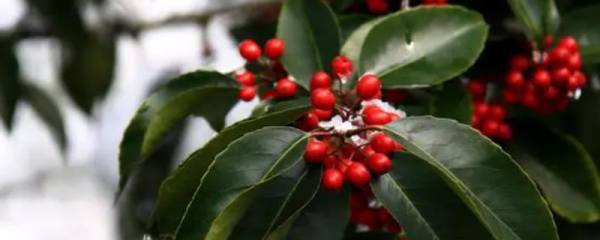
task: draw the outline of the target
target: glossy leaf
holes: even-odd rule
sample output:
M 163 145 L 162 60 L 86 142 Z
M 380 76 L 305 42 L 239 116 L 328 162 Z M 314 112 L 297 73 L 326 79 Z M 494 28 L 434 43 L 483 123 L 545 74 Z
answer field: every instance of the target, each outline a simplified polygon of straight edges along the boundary
M 233 240 L 240 239 L 238 240 L 246 239 L 250 240 L 259 239 L 266 239 L 271 235 L 270 233 L 282 226 L 286 225 L 286 222 L 294 220 L 298 212 L 302 211 L 309 203 L 315 195 L 319 188 L 322 172 L 320 168 L 316 167 L 309 168 L 303 164 L 299 164 L 282 174 L 276 179 L 274 179 L 257 188 L 253 202 L 244 216 L 237 224 L 229 239 Z
M 288 0 L 284 2 L 281 12 L 277 29 L 277 36 L 286 42 L 286 51 L 282 59 L 283 64 L 291 75 L 296 79 L 299 84 L 308 89 L 308 82 L 313 73 L 319 70 L 330 70 L 330 63 L 333 58 L 338 55 L 340 47 L 340 32 L 336 17 L 327 4 L 320 0 Z
M 550 211 L 533 183 L 515 162 L 498 146 L 475 130 L 469 127 L 450 120 L 427 117 L 409 117 L 382 127 L 389 135 L 404 145 L 405 149 L 430 165 L 447 183 L 472 211 L 495 239 L 549 239 L 557 239 L 557 235 Z
M 593 222 L 600 219 L 600 178 L 593 161 L 591 157 L 579 142 L 573 138 L 561 135 L 544 127 L 541 123 L 527 122 L 514 125 L 516 134 L 515 143 L 510 145 L 509 151 L 521 165 L 538 184 L 553 210 L 561 216 L 572 222 Z
M 216 155 L 222 151 L 233 141 L 241 137 L 245 134 L 267 126 L 287 125 L 298 118 L 309 108 L 308 104 L 300 104 L 295 107 L 273 112 L 260 117 L 248 119 L 237 123 L 225 129 L 207 143 L 200 149 L 195 152 L 186 160 L 165 180 L 161 186 L 157 203 L 154 212 L 153 221 L 154 225 L 160 225 L 163 231 L 173 231 L 179 222 L 174 216 L 181 216 L 185 211 L 187 205 L 194 195 L 195 190 L 200 184 L 202 178 L 205 173 L 214 160 Z
M 566 35 L 574 35 L 578 40 L 581 55 L 583 59 L 582 64 L 591 65 L 600 63 L 600 29 L 594 24 L 590 24 L 600 22 L 600 3 L 573 11 L 563 17 L 559 33 L 563 36 Z
M 213 128 L 219 130 L 224 124 L 224 119 L 230 108 L 237 102 L 238 90 L 237 83 L 232 79 L 219 73 L 199 71 L 183 75 L 169 82 L 143 102 L 128 126 L 121 141 L 119 157 L 121 176 L 119 186 L 119 190 L 123 189 L 128 179 L 137 166 L 147 158 L 169 131 L 187 117 L 194 114 L 206 118 Z
M 8 130 L 12 129 L 14 113 L 16 109 L 16 105 L 21 96 L 21 86 L 19 72 L 19 65 L 14 50 L 14 44 L 12 40 L 5 37 L 0 37 L 0 117 Z
M 30 85 L 23 85 L 23 92 L 24 98 L 39 116 L 49 127 L 52 134 L 56 139 L 62 151 L 64 151 L 66 147 L 66 135 L 63 117 L 62 118 L 61 112 L 58 106 L 50 96 L 40 89 L 34 86 Z
M 379 17 L 364 23 L 354 30 L 346 39 L 343 45 L 341 50 L 342 54 L 350 58 L 354 63 L 359 63 L 360 55 L 363 45 L 368 33 L 370 32 L 373 27 L 384 19 L 389 17 Z M 396 13 L 392 15 L 397 15 Z
M 384 19 L 373 27 L 367 35 L 360 52 L 359 73 L 371 72 L 377 74 L 381 80 L 385 88 L 409 88 L 424 87 L 441 83 L 457 76 L 473 64 L 481 52 L 488 32 L 488 27 L 479 13 L 460 7 L 448 6 L 446 7 L 417 7 Z
M 315 197 L 306 209 L 301 214 L 291 228 L 290 233 L 287 239 L 294 240 L 308 239 L 313 240 L 338 240 L 343 238 L 344 232 L 349 220 L 349 188 L 345 188 L 343 191 L 337 192 L 321 188 Z
M 544 37 L 548 34 L 554 34 L 558 27 L 560 22 L 560 18 L 557 9 L 553 0 L 507 0 L 514 14 L 527 29 L 528 31 L 528 35 L 539 43 L 543 43 Z
M 219 154 L 204 175 L 193 196 L 190 200 L 182 216 L 170 216 L 177 219 L 177 229 L 162 228 L 160 220 L 157 225 L 161 235 L 168 235 L 172 233 L 175 238 L 184 240 L 193 239 L 226 239 L 244 213 L 251 204 L 256 192 L 256 186 L 278 177 L 284 172 L 297 164 L 304 164 L 302 156 L 309 136 L 301 131 L 287 127 L 268 127 L 248 134 L 231 143 L 228 147 Z
M 470 94 L 460 81 L 456 80 L 457 81 L 450 81 L 445 83 L 440 90 L 435 93 L 432 97 L 429 106 L 430 114 L 437 117 L 454 119 L 464 124 L 470 125 L 472 113 L 472 100 Z
M 382 176 L 370 184 L 376 197 L 400 223 L 409 239 L 493 239 L 477 218 L 453 191 L 447 185 L 443 178 L 437 175 L 436 171 L 429 164 L 409 154 L 397 154 L 393 159 L 393 168 L 391 172 Z

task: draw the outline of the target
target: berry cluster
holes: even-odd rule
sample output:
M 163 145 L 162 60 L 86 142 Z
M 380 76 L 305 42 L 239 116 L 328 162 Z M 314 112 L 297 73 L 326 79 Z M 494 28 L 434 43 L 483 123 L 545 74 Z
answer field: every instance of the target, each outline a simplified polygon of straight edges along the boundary
M 235 74 L 235 79 L 241 84 L 242 88 L 240 89 L 239 98 L 244 101 L 250 101 L 255 98 L 260 83 L 267 89 L 265 93 L 261 98 L 264 99 L 271 98 L 284 99 L 293 97 L 296 93 L 298 88 L 296 82 L 291 78 L 287 74 L 279 62 L 279 58 L 284 54 L 285 46 L 284 42 L 280 39 L 276 38 L 272 38 L 265 43 L 264 50 L 264 54 L 266 58 L 261 59 L 262 51 L 259 45 L 253 40 L 247 39 L 241 42 L 239 46 L 239 51 L 241 56 L 250 63 L 257 63 L 261 70 L 260 75 L 260 81 L 257 81 L 257 74 L 247 69 L 240 71 Z
M 470 80 L 467 85 L 467 87 L 472 96 L 473 102 L 473 113 L 471 123 L 473 127 L 481 131 L 485 135 L 496 140 L 507 141 L 512 139 L 512 128 L 505 120 L 507 113 L 506 106 L 499 104 L 489 103 L 485 101 L 487 90 L 487 85 L 485 81 L 479 80 Z
M 515 56 L 511 59 L 510 66 L 510 70 L 506 76 L 505 81 L 506 88 L 503 92 L 503 97 L 506 102 L 512 104 L 520 104 L 526 107 L 542 113 L 549 113 L 562 111 L 567 107 L 570 100 L 576 95 L 576 91 L 586 85 L 586 77 L 581 71 L 581 59 L 576 39 L 570 36 L 567 36 L 560 39 L 556 47 L 551 50 L 552 41 L 552 37 L 547 37 L 545 43 L 548 50 L 537 54 L 536 58 L 541 61 L 536 62 L 526 56 L 520 55 Z
M 373 194 L 368 187 L 361 189 L 353 189 L 350 196 L 350 207 L 351 211 L 350 218 L 350 223 L 360 229 L 368 228 L 368 230 L 389 232 L 395 234 L 401 234 L 402 228 L 398 223 L 385 208 L 381 207 L 381 204 L 374 198 Z M 406 236 L 401 236 L 399 240 L 407 240 Z
M 312 131 L 313 135 L 306 147 L 304 158 L 307 163 L 314 164 L 323 164 L 326 169 L 323 174 L 322 183 L 325 188 L 335 190 L 341 189 L 346 180 L 356 187 L 364 187 L 371 179 L 373 174 L 377 176 L 388 172 L 392 168 L 392 163 L 388 155 L 395 151 L 401 151 L 403 147 L 391 138 L 378 130 L 377 125 L 384 125 L 404 116 L 404 113 L 397 110 L 380 100 L 382 93 L 382 85 L 379 79 L 373 74 L 365 74 L 358 80 L 355 89 L 349 90 L 344 88 L 343 84 L 353 71 L 353 64 L 346 56 L 339 56 L 333 59 L 331 67 L 332 74 L 322 71 L 315 72 L 309 81 L 310 91 L 310 99 L 313 109 L 297 121 L 297 126 L 306 131 Z

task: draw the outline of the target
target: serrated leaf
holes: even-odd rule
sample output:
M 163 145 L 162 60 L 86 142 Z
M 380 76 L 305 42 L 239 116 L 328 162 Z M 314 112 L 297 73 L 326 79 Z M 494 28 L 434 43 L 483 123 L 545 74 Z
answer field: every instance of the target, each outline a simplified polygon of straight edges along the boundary
M 348 186 L 343 191 L 337 192 L 321 188 L 315 197 L 304 210 L 292 226 L 287 239 L 292 240 L 301 240 L 305 239 L 316 240 L 338 240 L 343 238 L 344 230 L 348 224 L 350 211 L 349 206 L 349 196 L 350 192 Z
M 50 96 L 40 89 L 32 85 L 23 85 L 23 92 L 24 98 L 39 116 L 49 127 L 52 134 L 56 139 L 62 151 L 64 152 L 66 148 L 66 134 L 64 125 L 64 121 L 60 110 L 58 106 Z
M 182 216 L 172 216 L 180 220 L 175 230 L 162 228 L 159 221 L 157 226 L 161 235 L 173 235 L 175 239 L 226 239 L 235 225 L 241 218 L 246 210 L 251 204 L 256 192 L 255 186 L 281 176 L 281 174 L 297 164 L 304 164 L 302 156 L 308 139 L 308 135 L 297 129 L 286 127 L 267 127 L 248 134 L 231 143 L 228 147 L 219 154 L 204 175 L 193 196 L 187 205 L 186 210 Z
M 514 125 L 516 134 L 514 144 L 509 145 L 509 151 L 527 172 L 538 184 L 553 210 L 559 215 L 572 222 L 593 222 L 600 219 L 600 178 L 593 161 L 591 157 L 579 142 L 573 138 L 565 136 L 544 127 L 542 123 L 532 122 L 522 122 Z
M 119 191 L 121 191 L 135 168 L 149 156 L 168 132 L 187 117 L 191 115 L 199 115 L 207 119 L 213 128 L 218 130 L 223 126 L 225 116 L 233 105 L 238 101 L 238 87 L 235 80 L 216 72 L 197 71 L 183 75 L 169 82 L 144 101 L 129 124 L 121 141 L 119 157 L 120 171 Z
M 586 65 L 592 65 L 600 63 L 600 29 L 594 24 L 589 24 L 600 22 L 600 4 L 593 5 L 578 9 L 569 13 L 563 17 L 559 32 L 560 36 L 568 35 L 572 35 L 577 38 L 580 47 L 580 51 L 582 58 L 582 63 Z
M 446 184 L 443 178 L 437 175 L 436 171 L 427 163 L 409 154 L 396 154 L 393 159 L 393 169 L 387 174 L 382 176 L 371 183 L 372 190 L 377 198 L 390 212 L 401 225 L 409 239 L 465 239 L 465 238 L 482 240 L 487 239 L 493 239 L 484 226 L 453 191 Z
M 373 27 L 367 35 L 360 52 L 359 74 L 370 72 L 378 75 L 385 88 L 409 88 L 424 87 L 441 83 L 457 76 L 473 64 L 481 52 L 488 32 L 488 27 L 479 13 L 460 7 L 452 6 L 444 7 L 419 7 L 404 11 L 384 19 Z
M 323 70 L 330 71 L 330 61 L 337 55 L 340 49 L 340 32 L 336 17 L 333 12 L 327 4 L 320 0 L 287 0 L 284 3 L 281 11 L 277 28 L 277 36 L 286 42 L 286 51 L 281 60 L 286 69 L 297 81 L 304 88 L 308 89 L 308 82 L 310 78 L 316 71 Z
M 543 43 L 544 37 L 548 34 L 553 34 L 558 28 L 560 21 L 560 16 L 553 0 L 507 0 L 514 14 L 527 29 L 528 31 L 528 35 L 538 43 Z
M 404 145 L 405 149 L 430 165 L 447 183 L 477 217 L 495 239 L 517 239 L 521 240 L 536 239 L 558 239 L 557 232 L 548 207 L 533 183 L 515 162 L 498 146 L 475 130 L 465 125 L 460 124 L 455 121 L 430 117 L 409 117 L 382 127 L 390 136 Z
M 289 107 L 257 117 L 248 119 L 237 123 L 225 129 L 207 143 L 200 149 L 195 152 L 186 160 L 165 180 L 161 186 L 158 199 L 154 210 L 153 223 L 156 226 L 160 221 L 161 231 L 174 231 L 178 223 L 178 219 L 172 216 L 184 215 L 187 204 L 192 198 L 196 189 L 200 184 L 202 177 L 210 165 L 214 160 L 216 155 L 222 151 L 233 141 L 241 137 L 245 134 L 267 126 L 287 125 L 297 119 L 311 106 L 304 102 L 297 102 L 296 106 L 292 107 L 290 103 Z
M 437 117 L 454 119 L 464 124 L 470 125 L 472 114 L 472 100 L 470 94 L 460 81 L 456 80 L 457 81 L 451 81 L 444 83 L 441 90 L 435 92 L 431 99 L 429 106 L 430 114 Z
M 12 129 L 14 113 L 16 109 L 16 105 L 21 96 L 21 86 L 19 74 L 19 65 L 14 50 L 14 44 L 13 40 L 5 37 L 0 37 L 0 115 L 6 128 L 10 131 Z

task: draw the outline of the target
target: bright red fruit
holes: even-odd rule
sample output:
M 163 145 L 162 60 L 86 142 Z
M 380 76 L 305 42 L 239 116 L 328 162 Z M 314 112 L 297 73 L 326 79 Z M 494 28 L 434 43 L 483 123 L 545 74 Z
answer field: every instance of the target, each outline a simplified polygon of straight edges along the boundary
M 236 80 L 241 84 L 245 86 L 254 86 L 256 83 L 256 75 L 253 73 L 249 71 L 244 71 L 240 73 L 235 75 L 235 80 Z
M 567 49 L 572 52 L 577 52 L 579 48 L 578 45 L 577 41 L 574 37 L 570 36 L 565 36 L 559 40 L 558 46 L 563 47 Z
M 570 56 L 570 52 L 567 48 L 559 46 L 558 46 L 550 52 L 550 59 L 552 62 L 559 63 L 564 63 L 568 61 Z
M 309 112 L 301 118 L 298 122 L 298 127 L 303 130 L 306 131 L 310 131 L 318 127 L 319 119 L 317 115 L 313 112 Z
M 482 81 L 478 80 L 470 80 L 467 85 L 467 87 L 469 91 L 474 97 L 479 98 L 484 98 L 486 94 L 486 83 Z
M 239 93 L 239 98 L 244 101 L 250 101 L 255 98 L 256 94 L 256 88 L 254 87 L 248 86 L 244 86 L 246 87 L 242 87 Z
M 323 176 L 322 183 L 324 188 L 332 190 L 338 190 L 342 188 L 344 181 L 344 176 L 341 171 L 338 170 L 334 168 L 329 168 L 324 171 Z
M 332 62 L 332 67 L 333 71 L 336 75 L 344 77 L 348 76 L 352 73 L 353 69 L 353 65 L 351 60 L 345 56 L 341 55 L 336 57 L 335 57 Z
M 330 75 L 323 71 L 319 71 L 315 73 L 314 73 L 310 80 L 309 81 L 310 90 L 312 90 L 320 88 L 330 88 L 331 86 L 331 80 Z
M 313 109 L 312 112 L 317 116 L 320 121 L 325 121 L 331 119 L 332 115 L 333 115 L 333 111 L 331 110 L 325 110 L 317 109 Z
M 479 102 L 480 103 L 475 103 L 474 108 L 474 114 L 478 116 L 484 118 L 489 114 L 490 110 L 490 109 L 489 105 L 485 103 Z
M 483 122 L 482 128 L 481 130 L 483 134 L 489 137 L 494 137 L 497 135 L 499 127 L 499 122 L 495 120 L 487 120 Z
M 389 9 L 388 2 L 387 4 L 386 0 L 366 0 L 367 6 L 370 12 L 377 14 L 381 14 L 386 13 Z
M 566 67 L 563 67 L 553 70 L 552 74 L 552 78 L 554 82 L 558 84 L 562 84 L 566 82 L 571 75 L 571 74 L 570 70 Z
M 506 141 L 511 140 L 513 135 L 512 130 L 512 129 L 508 124 L 504 123 L 501 123 L 498 129 L 498 134 L 497 134 L 499 138 Z
M 363 121 L 368 125 L 384 125 L 390 123 L 392 120 L 391 115 L 383 111 L 372 111 L 364 115 L 364 111 L 363 114 Z
M 327 143 L 323 141 L 315 140 L 317 139 L 311 139 L 313 140 L 309 141 L 306 147 L 304 154 L 304 158 L 307 163 L 319 163 L 323 162 L 323 161 L 327 155 L 328 148 L 329 148 Z
M 374 150 L 379 153 L 387 154 L 394 151 L 396 147 L 396 142 L 391 138 L 385 134 L 383 133 L 376 133 L 371 139 L 370 145 L 373 149 Z
M 265 55 L 269 58 L 273 60 L 276 60 L 280 58 L 283 54 L 285 49 L 285 45 L 284 41 L 278 38 L 273 38 L 269 40 L 268 40 L 265 45 Z
M 297 91 L 297 84 L 293 81 L 287 78 L 283 78 L 276 82 L 275 88 L 277 97 L 283 98 L 287 98 L 291 97 L 295 95 Z
M 318 88 L 320 89 L 315 89 L 311 94 L 311 102 L 314 107 L 318 109 L 327 110 L 332 110 L 334 107 L 336 102 L 336 98 L 333 92 L 329 89 L 328 89 Z
M 381 175 L 386 173 L 390 171 L 392 167 L 392 163 L 390 159 L 384 154 L 380 153 L 376 153 L 371 155 L 371 156 L 367 158 L 367 165 L 372 172 L 378 175 Z
M 490 111 L 489 114 L 491 118 L 497 120 L 501 120 L 505 118 L 506 116 L 506 111 L 504 107 L 500 105 L 493 105 L 490 107 Z
M 363 163 L 358 162 L 354 162 L 347 168 L 346 173 L 346 178 L 347 178 L 349 182 L 358 187 L 361 187 L 367 184 L 371 179 L 371 175 L 370 173 Z
M 551 83 L 551 77 L 548 71 L 544 69 L 538 69 L 534 72 L 533 77 L 533 83 L 540 87 L 546 87 L 550 85 Z
M 525 70 L 528 69 L 531 63 L 531 61 L 526 56 L 520 55 L 516 55 L 518 56 L 514 56 L 510 61 L 510 66 L 512 70 L 520 72 Z
M 259 58 L 261 54 L 261 50 L 259 45 L 253 40 L 249 39 L 245 39 L 247 40 L 242 41 L 239 46 L 239 51 L 242 57 L 248 61 L 255 61 Z
M 522 73 L 518 71 L 511 71 L 507 74 L 506 79 L 506 85 L 510 88 L 518 88 L 522 87 L 525 83 L 525 80 Z
M 367 75 L 362 76 L 359 80 L 356 87 L 357 94 L 363 99 L 370 99 L 374 98 L 376 94 L 380 91 L 382 86 L 381 82 L 376 76 L 371 74 L 367 74 Z

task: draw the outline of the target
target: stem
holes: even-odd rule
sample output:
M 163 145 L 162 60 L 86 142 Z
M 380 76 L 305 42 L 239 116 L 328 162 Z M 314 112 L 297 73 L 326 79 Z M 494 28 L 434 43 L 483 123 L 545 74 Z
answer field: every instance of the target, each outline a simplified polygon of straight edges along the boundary
M 401 8 L 402 10 L 406 10 L 410 9 L 410 0 L 402 0 L 401 4 Z

